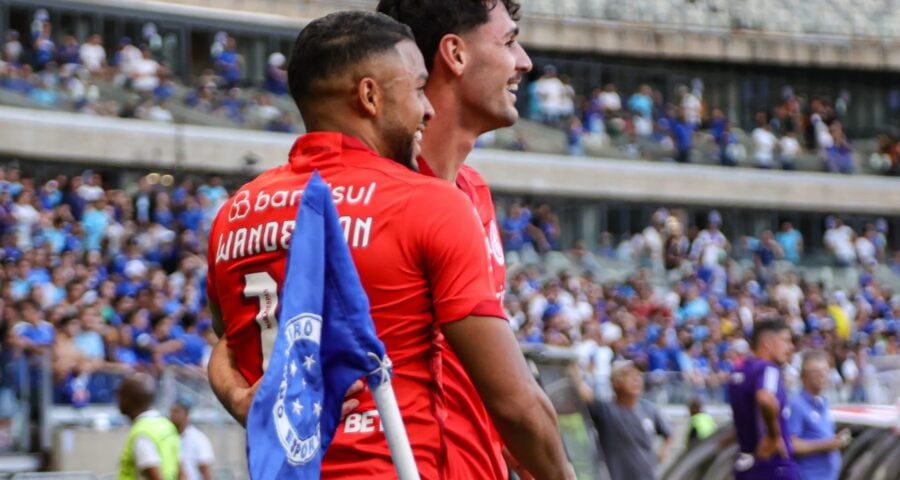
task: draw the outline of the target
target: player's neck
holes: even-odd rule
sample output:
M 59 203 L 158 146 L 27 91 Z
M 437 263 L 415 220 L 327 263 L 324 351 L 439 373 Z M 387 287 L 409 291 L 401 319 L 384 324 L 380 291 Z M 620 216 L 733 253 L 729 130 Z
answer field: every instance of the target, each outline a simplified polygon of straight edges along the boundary
M 442 75 L 433 75 L 426 90 L 426 94 L 434 107 L 435 115 L 428 124 L 423 140 L 423 155 L 436 177 L 455 182 L 457 174 L 468 156 L 471 152 L 480 133 L 477 128 L 467 121 L 460 97 L 455 88 L 457 84 L 453 81 L 442 81 Z
M 823 391 L 819 390 L 812 389 L 805 387 L 803 387 L 804 391 L 813 398 L 816 398 L 821 396 Z
M 452 182 L 456 181 L 457 174 L 474 147 L 476 136 L 449 125 L 445 125 L 432 121 L 428 127 L 428 132 L 423 139 L 423 156 L 437 178 L 441 178 Z

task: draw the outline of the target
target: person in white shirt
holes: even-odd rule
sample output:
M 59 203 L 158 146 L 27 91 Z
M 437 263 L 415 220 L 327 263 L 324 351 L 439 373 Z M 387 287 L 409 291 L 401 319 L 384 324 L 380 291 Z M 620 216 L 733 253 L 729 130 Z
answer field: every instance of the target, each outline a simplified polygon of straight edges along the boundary
M 757 168 L 772 168 L 774 164 L 774 150 L 777 143 L 777 139 L 771 131 L 765 113 L 759 112 L 756 116 L 757 126 L 752 133 L 752 137 L 754 145 L 754 157 Z
M 864 234 L 858 237 L 855 242 L 855 246 L 859 263 L 865 267 L 876 265 L 878 262 L 878 252 L 874 240 L 877 233 L 873 225 L 867 223 Z
M 175 425 L 181 436 L 181 464 L 184 480 L 210 480 L 212 476 L 212 466 L 215 460 L 214 453 L 210 440 L 204 433 L 189 423 L 189 414 L 194 402 L 186 396 L 180 396 L 170 408 L 170 419 Z
M 146 47 L 141 50 L 142 58 L 131 63 L 130 75 L 132 82 L 131 87 L 138 92 L 151 92 L 157 88 L 160 82 L 159 75 L 159 65 L 152 57 L 152 52 Z
M 796 137 L 795 132 L 789 130 L 778 142 L 779 156 L 781 165 L 784 170 L 794 170 L 796 167 L 796 161 L 801 151 L 801 147 Z
M 556 69 L 553 65 L 549 65 L 544 68 L 544 74 L 536 81 L 535 92 L 539 99 L 540 109 L 543 121 L 548 124 L 557 124 L 560 120 L 564 106 L 564 97 L 566 94 L 566 87 L 558 77 Z
M 32 191 L 28 190 L 23 190 L 16 198 L 11 211 L 12 216 L 15 221 L 16 245 L 19 249 L 26 251 L 33 247 L 32 236 L 34 228 L 38 223 L 40 219 L 40 214 L 33 204 L 34 197 Z
M 827 230 L 823 239 L 826 246 L 835 256 L 838 266 L 849 266 L 856 260 L 856 251 L 854 247 L 856 234 L 850 227 L 844 225 L 841 219 L 837 217 L 829 216 L 826 220 L 826 226 Z
M 678 89 L 678 95 L 680 99 L 680 105 L 684 111 L 687 122 L 695 127 L 699 126 L 702 120 L 701 116 L 702 104 L 701 100 L 685 86 L 681 85 Z
M 656 271 L 663 271 L 663 230 L 668 214 L 667 210 L 661 209 L 653 213 L 651 220 L 651 225 L 645 228 L 642 233 L 644 238 L 643 240 L 644 252 L 649 258 L 652 268 Z
M 617 91 L 615 84 L 608 84 L 603 87 L 603 91 L 599 95 L 598 99 L 601 106 L 604 111 L 613 114 L 617 114 L 622 108 L 621 98 Z
M 106 65 L 106 52 L 103 46 L 101 37 L 97 34 L 94 34 L 89 37 L 88 41 L 81 45 L 79 49 L 79 57 L 83 66 L 89 70 L 93 74 L 100 73 Z

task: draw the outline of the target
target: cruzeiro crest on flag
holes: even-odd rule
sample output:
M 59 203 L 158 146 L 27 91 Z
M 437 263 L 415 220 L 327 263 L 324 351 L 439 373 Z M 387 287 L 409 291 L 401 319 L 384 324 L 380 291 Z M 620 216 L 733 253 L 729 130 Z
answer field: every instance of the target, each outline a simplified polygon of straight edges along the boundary
M 272 412 L 277 433 L 288 462 L 293 465 L 304 465 L 315 459 L 321 445 L 320 417 L 322 409 L 320 401 L 313 393 L 322 391 L 322 373 L 319 355 L 319 347 L 322 330 L 322 319 L 318 314 L 302 313 L 290 319 L 283 328 L 287 342 L 285 357 L 291 360 L 285 364 L 277 398 Z

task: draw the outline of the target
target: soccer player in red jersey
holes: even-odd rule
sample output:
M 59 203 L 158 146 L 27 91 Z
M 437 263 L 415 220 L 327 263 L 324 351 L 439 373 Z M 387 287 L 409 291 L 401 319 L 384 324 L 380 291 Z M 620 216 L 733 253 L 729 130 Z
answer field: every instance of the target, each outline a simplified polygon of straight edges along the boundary
M 510 433 L 531 438 L 542 444 L 541 458 L 533 463 L 541 478 L 565 478 L 568 472 L 552 409 L 530 374 L 506 325 L 490 279 L 482 226 L 465 196 L 450 184 L 413 173 L 399 164 L 411 164 L 424 123 L 433 114 L 422 92 L 427 75 L 409 31 L 384 16 L 358 13 L 330 16 L 310 24 L 298 38 L 289 70 L 291 90 L 310 132 L 295 143 L 289 163 L 265 173 L 238 191 L 225 205 L 214 223 L 210 246 L 209 296 L 212 309 L 227 343 L 224 367 L 215 355 L 210 366 L 211 382 L 225 405 L 242 415 L 233 397 L 215 385 L 228 385 L 230 368 L 235 366 L 245 382 L 255 383 L 263 372 L 268 333 L 274 323 L 287 243 L 293 229 L 292 220 L 303 185 L 315 168 L 330 183 L 351 251 L 370 300 L 375 326 L 395 365 L 395 388 L 422 478 L 447 478 L 451 475 L 444 421 L 448 415 L 442 388 L 439 339 L 443 332 L 482 397 L 504 399 L 498 418 Z M 357 409 L 339 429 L 323 463 L 323 478 L 393 477 L 393 466 L 368 393 L 362 394 Z
M 474 203 L 483 224 L 486 244 L 490 253 L 497 295 L 502 301 L 506 280 L 505 262 L 492 199 L 487 183 L 475 169 L 464 163 L 480 134 L 511 125 L 518 119 L 515 96 L 521 76 L 532 69 L 531 61 L 517 40 L 519 3 L 513 0 L 380 0 L 377 9 L 412 28 L 430 75 L 425 91 L 436 112 L 423 139 L 423 152 L 418 161 L 419 172 L 454 182 Z M 448 436 L 458 457 L 455 462 L 464 474 L 459 478 L 506 479 L 508 474 L 502 452 L 502 442 L 494 429 L 487 409 L 451 349 L 445 357 L 443 370 L 450 414 L 447 423 Z M 539 453 L 527 450 L 527 446 L 509 444 L 518 457 L 526 460 Z M 524 443 L 530 440 L 516 438 Z

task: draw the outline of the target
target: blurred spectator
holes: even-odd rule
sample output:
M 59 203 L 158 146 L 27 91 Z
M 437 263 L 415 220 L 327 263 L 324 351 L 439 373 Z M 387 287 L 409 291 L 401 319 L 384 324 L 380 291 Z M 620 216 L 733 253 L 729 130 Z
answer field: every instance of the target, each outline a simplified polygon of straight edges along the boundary
M 664 267 L 669 277 L 670 281 L 680 277 L 689 253 L 689 242 L 687 238 L 683 236 L 683 230 L 681 225 L 677 218 L 671 216 L 665 220 L 665 229 L 666 237 L 664 243 Z
M 118 43 L 117 50 L 113 57 L 112 66 L 119 70 L 120 78 L 119 83 L 123 84 L 129 80 L 132 74 L 133 66 L 143 59 L 143 54 L 140 49 L 133 45 L 130 37 L 122 37 Z
M 501 223 L 501 231 L 505 250 L 511 252 L 518 252 L 531 240 L 527 229 L 531 222 L 531 213 L 527 208 L 523 208 L 517 201 L 511 204 L 508 213 Z
M 704 440 L 714 434 L 717 428 L 715 421 L 710 415 L 702 410 L 702 402 L 699 398 L 695 398 L 690 401 L 689 407 L 690 421 L 687 443 L 689 447 L 694 443 Z
M 702 230 L 692 244 L 690 256 L 698 265 L 698 276 L 707 283 L 714 292 L 721 294 L 725 292 L 726 272 L 723 265 L 731 248 L 729 241 L 719 229 L 722 223 L 722 216 L 718 211 L 714 210 L 709 213 L 706 229 Z
M 132 59 L 129 64 L 128 73 L 131 88 L 140 93 L 149 93 L 154 91 L 159 85 L 160 81 L 159 77 L 160 71 L 160 66 L 158 62 L 152 58 L 152 53 L 149 47 L 143 46 L 140 51 L 141 55 L 141 59 Z
M 836 173 L 850 174 L 854 172 L 855 166 L 853 147 L 847 139 L 839 122 L 834 122 L 831 126 L 829 130 L 832 140 L 832 144 L 825 149 L 827 157 L 827 168 L 829 172 Z
M 800 145 L 796 138 L 796 135 L 794 131 L 789 131 L 782 137 L 778 141 L 779 160 L 783 169 L 786 170 L 796 170 L 796 162 L 802 150 Z
M 107 64 L 106 52 L 103 46 L 100 34 L 92 34 L 86 42 L 82 44 L 79 50 L 79 58 L 82 65 L 90 72 L 96 75 L 101 73 Z
M 19 31 L 11 30 L 6 33 L 2 53 L 0 60 L 7 62 L 15 66 L 21 66 L 21 59 L 24 52 L 23 47 L 19 39 Z
M 699 127 L 702 119 L 701 114 L 702 105 L 698 94 L 689 90 L 687 86 L 678 86 L 676 94 L 678 100 L 678 104 L 684 113 L 684 119 L 691 127 L 695 129 Z
M 762 286 L 766 287 L 772 279 L 774 272 L 775 261 L 783 257 L 783 252 L 779 243 L 775 239 L 773 234 L 770 230 L 766 230 L 761 233 L 758 245 L 753 251 L 754 264 L 757 271 L 757 276 Z
M 676 151 L 676 155 L 675 160 L 679 163 L 686 163 L 690 162 L 690 156 L 693 146 L 694 128 L 692 124 L 688 119 L 684 108 L 677 108 L 677 118 L 674 119 L 672 127 L 672 135 L 674 144 Z
M 77 39 L 72 35 L 67 35 L 63 37 L 62 44 L 58 47 L 57 56 L 57 61 L 59 65 L 64 66 L 70 64 L 75 64 L 77 65 L 81 63 L 80 56 L 80 46 Z
M 181 436 L 181 450 L 180 463 L 184 480 L 209 480 L 213 479 L 212 468 L 215 460 L 214 453 L 210 440 L 206 435 L 189 422 L 190 411 L 194 402 L 185 396 L 179 396 L 171 407 L 169 417 Z
M 642 261 L 642 266 L 649 266 L 658 271 L 662 271 L 664 260 L 664 242 L 663 238 L 666 221 L 669 217 L 668 212 L 664 209 L 658 209 L 651 217 L 651 224 L 642 231 L 643 240 L 642 244 L 643 250 L 648 261 Z
M 777 144 L 777 140 L 774 134 L 770 131 L 770 127 L 764 112 L 757 112 L 756 117 L 757 127 L 753 130 L 752 135 L 754 147 L 754 154 L 755 166 L 758 168 L 769 169 L 774 167 L 774 151 Z
M 776 235 L 776 240 L 780 246 L 784 255 L 784 259 L 794 264 L 798 264 L 802 256 L 804 247 L 802 234 L 797 230 L 793 226 L 790 221 L 783 221 L 780 230 Z
M 222 80 L 224 88 L 231 89 L 237 86 L 241 76 L 241 71 L 243 67 L 243 57 L 237 53 L 237 42 L 235 38 L 231 36 L 227 36 L 223 48 L 219 54 L 213 56 L 215 70 Z
M 644 119 L 650 120 L 653 116 L 652 113 L 653 109 L 652 90 L 649 85 L 644 84 L 639 87 L 637 91 L 629 97 L 627 104 L 629 110 L 634 114 Z
M 56 336 L 54 326 L 50 323 L 43 319 L 39 305 L 31 299 L 26 299 L 19 302 L 16 308 L 20 312 L 21 320 L 13 325 L 11 330 L 10 345 L 23 353 L 39 355 L 50 351 Z
M 598 97 L 601 108 L 607 115 L 617 115 L 622 109 L 622 102 L 620 97 L 614 84 L 609 83 L 604 86 Z
M 565 119 L 575 115 L 575 98 L 576 96 L 574 88 L 571 84 L 570 78 L 566 75 L 560 75 L 559 79 L 563 86 L 563 93 L 560 105 L 560 117 Z
M 867 267 L 873 266 L 879 264 L 878 251 L 876 245 L 877 241 L 876 236 L 878 235 L 873 224 L 866 224 L 863 235 L 857 236 L 855 243 L 856 255 L 860 265 Z
M 566 131 L 568 148 L 569 155 L 576 156 L 583 156 L 584 154 L 583 140 L 584 130 L 581 120 L 575 115 L 568 116 L 568 126 Z
M 612 480 L 653 479 L 659 478 L 657 471 L 657 464 L 663 462 L 667 457 L 671 442 L 671 429 L 653 403 L 643 399 L 644 384 L 639 370 L 629 363 L 613 367 L 611 380 L 615 396 L 615 401 L 603 401 L 595 398 L 591 389 L 581 381 L 580 374 L 574 374 L 581 396 L 588 404 L 590 414 L 599 436 L 599 443 L 606 457 L 606 463 Z M 656 435 L 662 437 L 664 441 L 657 451 L 654 447 Z
M 270 93 L 277 96 L 288 94 L 287 72 L 284 67 L 286 60 L 286 56 L 279 52 L 275 52 L 270 55 L 268 59 L 265 80 L 264 89 Z
M 843 267 L 852 265 L 856 259 L 855 243 L 856 235 L 852 229 L 844 224 L 841 218 L 834 216 L 829 216 L 826 220 L 826 231 L 823 238 L 825 246 L 830 250 L 834 257 L 836 264 Z
M 537 107 L 542 122 L 549 125 L 557 125 L 562 118 L 566 93 L 566 87 L 558 77 L 556 68 L 550 64 L 544 67 L 542 76 L 535 83 L 534 92 L 538 100 Z
M 36 71 L 41 71 L 45 68 L 47 64 L 54 60 L 56 52 L 56 46 L 52 39 L 52 25 L 47 21 L 43 21 L 41 25 L 39 33 L 34 37 L 32 45 L 33 47 L 33 64 Z

